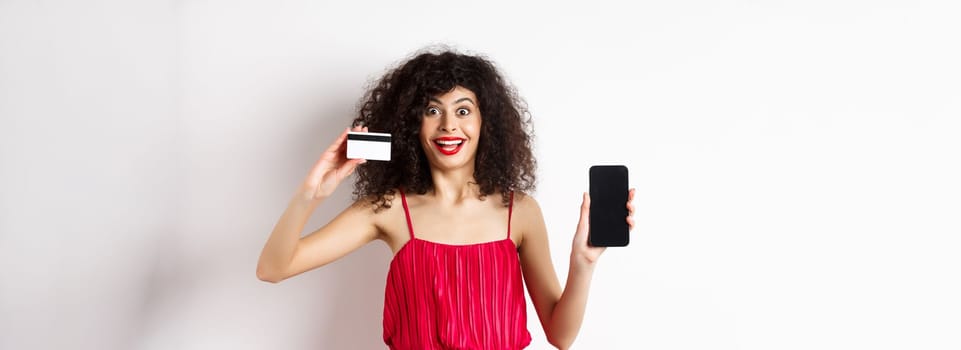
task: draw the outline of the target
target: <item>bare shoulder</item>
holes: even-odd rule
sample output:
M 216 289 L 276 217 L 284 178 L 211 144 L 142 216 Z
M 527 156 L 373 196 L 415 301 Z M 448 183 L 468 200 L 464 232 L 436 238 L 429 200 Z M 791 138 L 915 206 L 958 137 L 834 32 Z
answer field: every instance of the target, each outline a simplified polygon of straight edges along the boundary
M 372 195 L 363 197 L 358 199 L 354 202 L 349 210 L 355 210 L 367 217 L 376 228 L 377 232 L 377 238 L 386 242 L 392 249 L 407 241 L 408 235 L 406 229 L 406 223 L 401 196 L 399 191 L 395 189 L 393 195 L 388 195 L 385 202 L 381 202 L 379 197 Z
M 542 234 L 544 223 L 543 216 L 538 201 L 527 193 L 519 192 L 514 193 L 514 199 L 512 220 L 513 234 L 517 234 L 522 246 L 526 237 Z
M 522 192 L 514 192 L 514 211 L 528 213 L 528 211 L 533 211 L 540 212 L 539 204 L 535 198 L 526 193 Z

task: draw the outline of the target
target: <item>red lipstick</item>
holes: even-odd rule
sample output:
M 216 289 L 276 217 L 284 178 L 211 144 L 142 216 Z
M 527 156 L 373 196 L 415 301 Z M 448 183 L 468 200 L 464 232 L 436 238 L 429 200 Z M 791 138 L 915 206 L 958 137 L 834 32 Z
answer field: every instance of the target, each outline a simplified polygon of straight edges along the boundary
M 433 142 L 438 151 L 445 155 L 453 155 L 459 152 L 466 141 L 467 140 L 463 138 L 446 136 L 434 139 Z

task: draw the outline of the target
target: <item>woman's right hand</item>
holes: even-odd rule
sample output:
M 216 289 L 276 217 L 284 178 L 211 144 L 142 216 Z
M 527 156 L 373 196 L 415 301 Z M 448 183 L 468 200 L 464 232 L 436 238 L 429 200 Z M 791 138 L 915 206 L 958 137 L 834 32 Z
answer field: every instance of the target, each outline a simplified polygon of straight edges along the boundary
M 367 132 L 367 127 L 356 126 L 351 129 L 346 129 L 323 153 L 313 167 L 304 181 L 298 193 L 304 200 L 317 201 L 327 198 L 345 178 L 352 174 L 357 166 L 366 162 L 364 159 L 347 159 L 346 155 L 347 139 L 347 130 Z

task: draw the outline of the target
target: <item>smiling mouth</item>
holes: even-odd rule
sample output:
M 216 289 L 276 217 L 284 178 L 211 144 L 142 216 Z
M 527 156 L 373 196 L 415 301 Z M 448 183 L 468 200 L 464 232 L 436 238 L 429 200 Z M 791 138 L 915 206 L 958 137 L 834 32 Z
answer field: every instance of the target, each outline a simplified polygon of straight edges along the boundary
M 466 141 L 465 139 L 457 138 L 448 138 L 440 138 L 433 140 L 434 145 L 442 154 L 447 155 L 453 155 L 459 152 L 462 147 Z

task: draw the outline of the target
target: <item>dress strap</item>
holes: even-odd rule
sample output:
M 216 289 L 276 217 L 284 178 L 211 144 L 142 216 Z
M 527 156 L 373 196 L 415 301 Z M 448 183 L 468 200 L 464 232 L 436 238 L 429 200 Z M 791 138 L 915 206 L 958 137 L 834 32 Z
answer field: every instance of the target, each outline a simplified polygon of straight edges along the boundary
M 402 202 L 405 213 L 407 224 L 409 230 L 410 238 L 413 239 L 414 237 L 414 233 L 411 219 L 408 206 L 406 199 L 405 193 L 404 193 L 403 189 L 399 188 L 400 193 L 402 198 Z
M 507 238 L 510 239 L 510 229 L 511 225 L 512 209 L 513 205 L 514 193 L 515 192 L 511 191 L 510 196 L 509 210 L 508 225 L 507 234 Z

